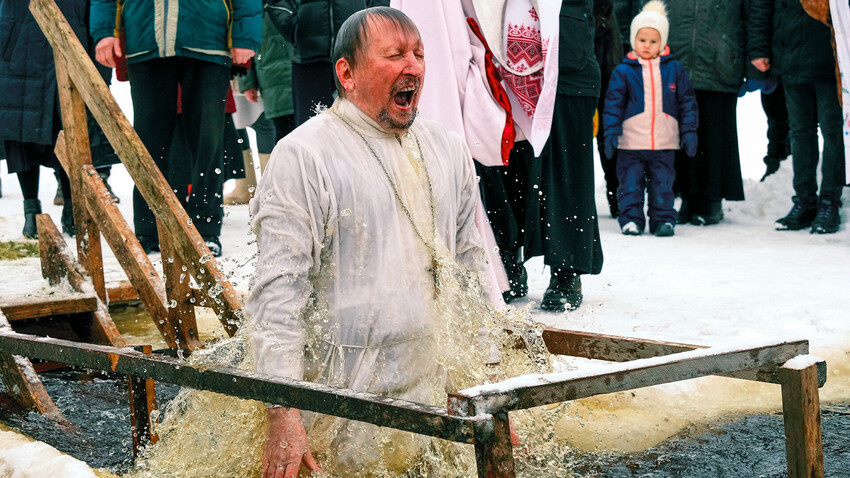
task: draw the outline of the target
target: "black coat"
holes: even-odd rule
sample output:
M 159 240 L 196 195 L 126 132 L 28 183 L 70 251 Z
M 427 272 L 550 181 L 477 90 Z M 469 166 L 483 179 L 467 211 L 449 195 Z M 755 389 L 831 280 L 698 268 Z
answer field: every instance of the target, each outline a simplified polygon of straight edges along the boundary
M 593 0 L 563 0 L 560 12 L 559 45 L 559 73 L 557 93 L 573 96 L 586 96 L 599 97 L 601 80 L 599 67 L 594 50 L 594 40 L 596 28 L 595 19 L 593 15 Z
M 263 0 L 264 8 L 275 26 L 285 39 L 293 45 L 293 62 L 301 64 L 316 62 L 330 62 L 336 36 L 343 22 L 355 12 L 374 6 L 389 6 L 389 0 Z
M 0 140 L 6 140 L 47 145 L 52 145 L 61 126 L 58 113 L 58 100 L 53 51 L 28 8 L 28 2 L 21 0 L 5 0 L 0 3 L 0 93 Z M 58 0 L 57 4 L 75 32 L 82 41 L 84 48 L 90 48 L 87 27 L 89 0 Z
M 799 0 L 750 0 L 751 4 L 748 51 L 749 58 L 769 58 L 771 63 L 770 74 L 772 78 L 788 84 L 835 82 L 835 62 L 831 45 L 831 32 L 827 26 L 809 16 L 803 8 Z

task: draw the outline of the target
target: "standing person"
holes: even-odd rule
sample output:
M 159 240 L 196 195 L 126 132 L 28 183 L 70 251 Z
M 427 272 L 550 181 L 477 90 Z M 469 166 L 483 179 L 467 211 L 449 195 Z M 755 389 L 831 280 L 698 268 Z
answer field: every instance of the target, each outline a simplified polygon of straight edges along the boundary
M 684 65 L 694 89 L 699 109 L 698 150 L 693 160 L 679 153 L 676 160 L 676 182 L 683 201 L 677 219 L 678 224 L 715 225 L 723 219 L 722 200 L 744 200 L 743 182 L 738 144 L 736 112 L 738 93 L 743 82 L 746 65 L 746 7 L 748 0 L 728 0 L 720 2 L 709 2 L 702 0 L 675 0 L 667 4 L 669 22 L 677 27 L 670 32 L 668 44 L 679 61 Z
M 840 199 L 845 180 L 845 171 L 842 112 L 838 97 L 830 28 L 807 14 L 800 2 L 785 2 L 776 0 L 752 0 L 750 55 L 753 65 L 761 71 L 768 71 L 781 82 L 784 88 L 791 133 L 791 150 L 794 175 L 793 185 L 794 189 L 793 206 L 786 216 L 777 220 L 774 227 L 778 230 L 794 230 L 809 229 L 813 234 L 836 233 L 840 225 Z M 824 144 L 821 167 L 822 177 L 819 196 L 817 183 L 818 147 L 818 125 L 822 133 Z
M 260 254 L 255 280 L 246 305 L 255 367 L 258 372 L 425 402 L 431 401 L 431 389 L 445 383 L 445 372 L 432 355 L 432 343 L 445 316 L 436 313 L 444 264 L 456 262 L 464 266 L 471 285 L 484 276 L 487 256 L 474 221 L 477 191 L 474 165 L 462 138 L 436 122 L 416 118 L 425 70 L 423 46 L 414 23 L 399 10 L 379 6 L 353 14 L 340 29 L 334 52 L 339 97 L 331 107 L 300 126 L 277 145 L 250 206 Z M 322 433 L 318 418 L 293 408 L 271 407 L 267 410 L 269 424 L 263 459 L 263 478 L 296 476 L 302 463 L 312 471 L 318 468 L 306 436 Z M 379 443 L 348 426 L 334 434 L 324 452 L 328 459 L 350 468 L 349 474 L 382 458 Z
M 117 9 L 116 0 L 91 0 L 91 33 L 96 43 L 97 60 L 106 66 L 115 67 L 115 58 L 126 56 L 135 118 L 134 127 L 159 168 L 167 175 L 170 165 L 169 155 L 177 117 L 178 87 L 181 91 L 182 123 L 192 162 L 184 166 L 190 171 L 191 192 L 186 205 L 187 212 L 209 248 L 221 253 L 220 236 L 223 216 L 222 201 L 222 165 L 226 94 L 232 65 L 246 64 L 255 53 L 261 38 L 261 15 L 260 0 L 233 0 L 223 3 L 220 9 L 207 8 L 204 3 L 173 0 L 158 2 L 130 2 Z M 137 188 L 133 188 L 135 232 L 145 252 L 159 250 L 159 244 L 155 217 Z M 126 40 L 126 52 L 121 47 L 116 32 L 123 30 Z
M 63 188 L 64 202 L 61 221 L 63 231 L 71 236 L 75 233 L 69 179 L 53 152 L 58 134 L 62 127 L 53 50 L 28 8 L 28 2 L 16 1 L 0 2 L 0 99 L 0 139 L 4 144 L 8 171 L 17 175 L 23 197 L 24 223 L 22 233 L 26 238 L 37 239 L 36 215 L 42 212 L 38 196 L 41 165 L 54 169 Z M 86 50 L 90 49 L 86 27 L 88 4 L 86 0 L 59 0 L 57 4 Z
M 605 154 L 612 158 L 619 147 L 617 170 L 620 186 L 618 192 L 620 211 L 619 222 L 623 235 L 641 235 L 645 227 L 644 204 L 644 189 L 649 192 L 649 206 L 650 232 L 657 236 L 673 236 L 676 219 L 674 204 L 673 182 L 675 177 L 674 157 L 681 144 L 688 156 L 693 157 L 697 149 L 698 110 L 693 90 L 682 65 L 673 58 L 667 45 L 669 27 L 664 4 L 657 0 L 649 1 L 631 23 L 630 34 L 632 51 L 613 73 L 605 102 L 603 121 L 605 132 Z
M 336 35 L 341 25 L 351 14 L 368 7 L 389 5 L 389 0 L 317 0 L 308 2 L 296 0 L 264 0 L 264 8 L 269 14 L 274 25 L 293 47 L 292 55 L 292 88 L 295 124 L 299 126 L 316 113 L 316 109 L 318 105 L 328 106 L 332 104 L 335 88 L 333 71 L 334 67 L 331 58 Z
M 551 279 L 541 301 L 541 309 L 555 312 L 578 308 L 583 299 L 580 276 L 584 274 L 600 274 L 602 267 L 603 259 L 594 194 L 593 119 L 600 92 L 600 69 L 594 53 L 594 38 L 595 26 L 592 0 L 563 0 L 560 11 L 558 79 L 551 134 L 541 158 L 534 162 L 532 177 L 539 177 L 539 182 L 529 181 L 529 185 L 541 185 L 536 200 L 539 204 L 539 215 L 534 239 L 526 252 L 527 257 L 544 256 L 544 263 L 551 267 Z

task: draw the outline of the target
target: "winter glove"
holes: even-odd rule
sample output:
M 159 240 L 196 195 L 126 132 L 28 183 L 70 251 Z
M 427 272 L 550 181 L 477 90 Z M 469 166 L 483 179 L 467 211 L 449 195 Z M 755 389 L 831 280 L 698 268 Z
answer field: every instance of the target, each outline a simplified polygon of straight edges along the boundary
M 618 148 L 618 136 L 612 135 L 605 137 L 604 150 L 605 156 L 609 159 L 613 159 L 615 153 Z
M 697 152 L 697 132 L 686 132 L 681 135 L 680 145 L 688 157 L 695 157 Z

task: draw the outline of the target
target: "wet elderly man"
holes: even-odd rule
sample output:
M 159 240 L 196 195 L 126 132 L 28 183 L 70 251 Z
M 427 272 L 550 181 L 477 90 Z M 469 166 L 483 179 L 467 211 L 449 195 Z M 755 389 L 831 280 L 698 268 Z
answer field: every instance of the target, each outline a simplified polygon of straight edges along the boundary
M 415 119 L 425 71 L 423 46 L 414 23 L 400 11 L 380 6 L 358 12 L 346 21 L 338 34 L 334 54 L 338 98 L 331 108 L 316 115 L 281 141 L 275 149 L 250 207 L 258 238 L 259 258 L 255 280 L 247 305 L 251 342 L 257 372 L 418 401 L 430 401 L 434 384 L 444 380 L 439 367 L 427 356 L 435 340 L 437 289 L 435 267 L 442 258 L 456 261 L 479 275 L 488 265 L 473 218 L 477 191 L 473 163 L 463 140 L 437 123 Z M 268 408 L 269 429 L 263 459 L 263 477 L 295 477 L 302 463 L 311 470 L 318 466 L 309 449 L 306 430 L 315 425 L 315 415 L 290 408 Z M 363 452 L 341 442 L 354 441 L 350 429 L 336 434 L 330 449 L 322 449 L 336 461 L 355 467 Z

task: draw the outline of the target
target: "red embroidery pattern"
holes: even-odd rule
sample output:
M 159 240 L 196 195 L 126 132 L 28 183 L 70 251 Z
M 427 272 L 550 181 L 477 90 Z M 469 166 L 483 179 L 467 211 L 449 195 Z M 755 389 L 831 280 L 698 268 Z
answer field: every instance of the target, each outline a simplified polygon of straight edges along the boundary
M 543 51 L 540 30 L 526 25 L 516 25 L 508 23 L 506 58 L 509 67 L 514 71 L 523 72 L 538 65 L 543 62 Z M 526 76 L 519 76 L 512 73 L 501 66 L 499 68 L 505 81 L 516 96 L 527 115 L 533 116 L 542 90 L 543 74 L 541 70 Z
M 536 10 L 533 8 L 532 7 L 529 11 L 529 13 L 532 19 L 537 22 L 539 23 L 539 18 L 538 18 Z

